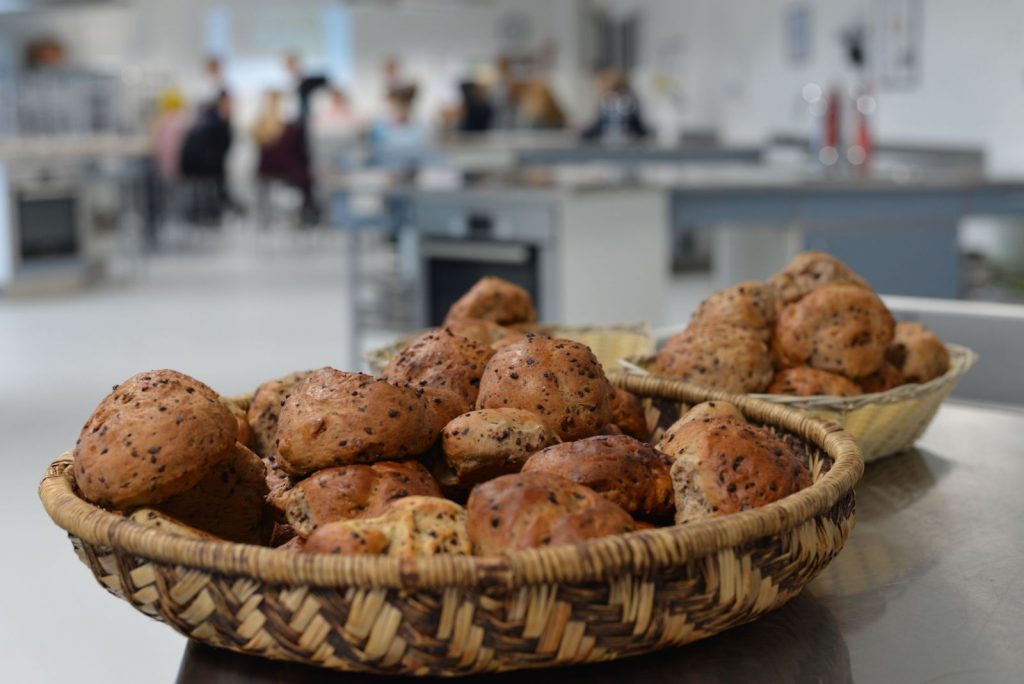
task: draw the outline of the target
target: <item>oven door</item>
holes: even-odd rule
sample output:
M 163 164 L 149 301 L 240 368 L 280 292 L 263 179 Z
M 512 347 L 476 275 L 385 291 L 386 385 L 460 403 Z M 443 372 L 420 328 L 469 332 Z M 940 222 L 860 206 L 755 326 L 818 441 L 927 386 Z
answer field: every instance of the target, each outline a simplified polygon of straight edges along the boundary
M 431 237 L 422 239 L 421 249 L 424 285 L 426 325 L 436 326 L 442 323 L 450 306 L 484 276 L 496 276 L 520 285 L 529 292 L 535 301 L 539 301 L 539 273 L 537 247 L 526 243 L 484 240 L 450 239 Z
M 76 188 L 68 186 L 49 187 L 42 189 L 17 189 L 14 194 L 15 225 L 17 244 L 16 256 L 21 268 L 49 262 L 63 262 L 78 259 L 82 247 L 80 195 Z

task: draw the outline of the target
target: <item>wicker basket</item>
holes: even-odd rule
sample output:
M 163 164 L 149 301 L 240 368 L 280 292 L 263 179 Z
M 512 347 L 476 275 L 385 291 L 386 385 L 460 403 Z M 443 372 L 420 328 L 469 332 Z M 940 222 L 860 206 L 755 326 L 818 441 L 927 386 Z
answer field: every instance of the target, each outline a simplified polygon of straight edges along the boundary
M 654 352 L 654 341 L 649 323 L 629 323 L 609 325 L 560 325 L 538 326 L 537 332 L 552 336 L 575 340 L 589 346 L 608 373 L 620 369 L 619 362 L 623 358 L 644 356 Z M 363 358 L 373 375 L 379 375 L 394 355 L 403 349 L 416 335 L 411 335 L 385 347 L 368 352 Z
M 813 485 L 763 508 L 689 525 L 662 528 L 556 547 L 526 550 L 494 558 L 442 556 L 402 561 L 395 558 L 303 555 L 254 546 L 187 538 L 143 526 L 89 504 L 77 496 L 71 476 L 69 452 L 53 463 L 40 486 L 40 497 L 53 520 L 70 534 L 76 552 L 104 587 L 140 610 L 194 639 L 231 650 L 336 669 L 395 674 L 458 675 L 609 660 L 691 642 L 750 621 L 788 601 L 840 551 L 854 523 L 854 486 L 864 469 L 855 441 L 837 426 L 812 419 L 778 405 L 741 397 L 733 399 L 749 418 L 805 440 L 812 467 Z M 725 394 L 670 381 L 619 374 L 614 382 L 646 398 L 649 417 L 681 402 L 728 398 Z
M 968 348 L 953 344 L 946 344 L 950 357 L 950 368 L 944 375 L 922 384 L 906 384 L 888 391 L 848 397 L 832 397 L 824 396 L 802 397 L 786 395 L 755 394 L 751 396 L 802 411 L 821 419 L 836 422 L 853 435 L 859 445 L 865 462 L 870 462 L 909 449 L 923 433 L 934 417 L 940 405 L 949 395 L 959 380 L 977 360 L 977 355 Z M 620 364 L 630 372 L 642 375 L 650 375 L 654 364 L 654 356 L 649 354 L 621 359 Z

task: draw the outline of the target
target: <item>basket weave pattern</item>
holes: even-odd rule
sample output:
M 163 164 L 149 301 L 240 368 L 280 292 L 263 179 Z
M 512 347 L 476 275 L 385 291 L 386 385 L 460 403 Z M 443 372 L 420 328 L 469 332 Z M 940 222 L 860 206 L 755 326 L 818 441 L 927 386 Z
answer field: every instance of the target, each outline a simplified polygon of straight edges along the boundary
M 977 355 L 968 348 L 953 344 L 946 344 L 950 357 L 950 368 L 944 375 L 922 384 L 906 384 L 887 391 L 850 397 L 796 396 L 764 394 L 751 394 L 751 396 L 802 411 L 819 419 L 838 423 L 854 437 L 860 447 L 864 461 L 869 462 L 909 449 L 925 431 L 937 412 L 941 404 L 950 394 L 959 380 L 977 360 Z M 622 365 L 633 372 L 646 374 L 654 372 L 655 356 L 647 354 L 624 359 Z
M 85 503 L 74 493 L 68 453 L 52 464 L 39 492 L 49 513 L 70 535 L 77 553 L 103 586 L 144 613 L 169 624 L 182 634 L 222 648 L 338 669 L 397 674 L 456 675 L 607 660 L 689 642 L 755 619 L 796 595 L 841 549 L 854 522 L 853 486 L 864 468 L 855 443 L 836 426 L 811 420 L 785 408 L 745 398 L 733 399 L 750 418 L 796 434 L 818 449 L 813 486 L 762 508 L 708 521 L 593 540 L 584 544 L 520 551 L 501 558 L 437 557 L 402 561 L 393 558 L 311 556 L 225 542 L 188 539 L 143 526 Z M 658 379 L 618 376 L 615 382 L 643 396 L 685 402 L 726 398 L 720 393 Z

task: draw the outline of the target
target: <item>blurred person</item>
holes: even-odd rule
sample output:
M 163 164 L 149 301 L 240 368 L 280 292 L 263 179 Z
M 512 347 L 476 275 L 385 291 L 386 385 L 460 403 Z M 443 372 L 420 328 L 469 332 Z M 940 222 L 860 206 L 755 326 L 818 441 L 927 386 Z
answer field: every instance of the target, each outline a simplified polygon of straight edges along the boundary
M 607 143 L 615 143 L 646 138 L 649 134 L 649 130 L 643 118 L 639 101 L 623 73 L 616 69 L 606 69 L 598 74 L 599 104 L 595 120 L 582 132 L 581 137 L 586 140 L 600 140 Z
M 275 147 L 281 138 L 286 126 L 281 106 L 282 92 L 278 90 L 272 89 L 264 92 L 263 105 L 251 130 L 251 136 L 258 146 L 259 150 L 258 175 L 262 177 L 274 175 L 265 171 L 268 166 L 273 167 L 273 161 L 269 158 L 274 154 Z
M 208 219 L 218 220 L 225 209 L 241 213 L 243 208 L 231 197 L 226 176 L 226 158 L 232 143 L 233 134 L 231 122 L 233 104 L 231 96 L 227 91 L 221 91 L 212 105 L 202 107 L 198 116 L 185 137 L 181 152 L 180 171 L 185 178 L 212 183 L 213 197 L 198 197 L 193 216 L 199 220 Z
M 408 91 L 408 87 L 414 87 L 414 84 L 402 74 L 402 67 L 399 58 L 394 55 L 389 55 L 385 60 L 382 67 L 385 98 L 386 102 L 390 105 L 392 98 L 397 95 L 399 96 Z
M 200 108 L 215 106 L 217 101 L 221 94 L 230 92 L 224 73 L 224 67 L 221 57 L 210 55 L 205 58 L 203 65 L 203 74 L 202 83 L 196 94 L 195 101 Z
M 322 74 L 307 74 L 302 64 L 300 56 L 295 52 L 287 52 L 284 58 L 286 70 L 293 80 L 296 86 L 296 92 L 299 108 L 298 119 L 303 124 L 308 122 L 311 111 L 311 103 L 313 95 L 319 90 L 330 85 L 328 78 Z
M 412 113 L 417 93 L 416 86 L 408 86 L 389 95 L 389 115 L 375 123 L 370 132 L 370 139 L 373 161 L 378 165 L 408 167 L 415 164 L 426 143 L 426 132 L 422 126 L 413 120 Z
M 461 101 L 460 118 L 458 124 L 458 130 L 465 132 L 479 132 L 491 130 L 495 116 L 495 111 L 483 87 L 475 81 L 466 81 L 460 84 Z
M 283 93 L 278 90 L 268 90 L 264 96 L 263 107 L 250 133 L 259 147 L 259 159 L 257 168 L 258 190 L 258 212 L 264 224 L 269 214 L 269 182 L 279 181 L 299 190 L 303 198 L 303 212 L 309 211 L 306 207 L 312 196 L 312 181 L 304 128 L 299 120 L 287 121 L 283 109 Z M 302 219 L 307 223 L 314 218 L 304 212 Z
M 181 150 L 187 135 L 190 121 L 186 111 L 185 98 L 180 90 L 174 87 L 163 90 L 157 101 L 155 115 L 150 126 L 150 134 L 156 168 L 160 181 L 167 186 L 173 183 L 180 177 L 180 168 Z
M 361 120 L 352 108 L 347 93 L 339 87 L 329 86 L 322 92 L 322 96 L 313 102 L 312 127 L 317 134 L 331 135 L 336 134 L 350 134 L 358 130 L 361 125 Z
M 152 155 L 148 163 L 146 179 L 149 201 L 145 206 L 144 232 L 149 247 L 153 247 L 157 244 L 158 231 L 167 218 L 169 203 L 173 197 L 180 174 L 181 151 L 189 128 L 189 118 L 184 97 L 179 89 L 172 87 L 162 91 L 156 100 L 154 113 L 149 123 L 148 130 Z
M 509 129 L 515 126 L 517 117 L 518 97 L 522 85 L 515 77 L 512 60 L 503 54 L 496 62 L 494 79 L 490 86 L 490 99 L 493 109 L 493 127 L 499 129 Z
M 516 113 L 516 127 L 533 130 L 554 130 L 566 128 L 567 121 L 562 109 L 548 84 L 539 78 L 526 83 L 521 87 L 518 97 L 518 105 Z
M 286 71 L 291 75 L 295 84 L 299 111 L 295 122 L 297 139 L 294 151 L 296 156 L 292 161 L 297 165 L 301 165 L 303 171 L 296 176 L 301 176 L 302 182 L 298 186 L 302 193 L 302 221 L 304 225 L 314 225 L 319 222 L 320 211 L 315 199 L 314 182 L 310 161 L 309 138 L 308 124 L 312 108 L 311 104 L 314 93 L 329 85 L 328 79 L 322 74 L 306 74 L 299 56 L 296 52 L 287 52 L 284 59 Z

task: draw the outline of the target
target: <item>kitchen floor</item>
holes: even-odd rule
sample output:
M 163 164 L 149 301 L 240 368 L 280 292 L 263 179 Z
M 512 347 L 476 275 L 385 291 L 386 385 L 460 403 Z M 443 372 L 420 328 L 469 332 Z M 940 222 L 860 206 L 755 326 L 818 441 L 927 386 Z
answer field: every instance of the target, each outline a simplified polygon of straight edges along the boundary
M 8 548 L 0 565 L 0 583 L 4 596 L 0 635 L 4 658 L 4 682 L 173 681 L 185 643 L 184 638 L 104 592 L 74 556 L 66 536 L 47 519 L 35 491 L 48 463 L 73 444 L 84 420 L 113 384 L 141 370 L 169 367 L 194 375 L 225 395 L 249 391 L 262 380 L 297 369 L 328 365 L 348 367 L 353 356 L 345 313 L 347 301 L 343 235 L 337 233 L 269 234 L 256 237 L 244 230 L 179 242 L 174 250 L 129 265 L 117 279 L 72 294 L 0 299 L 0 457 L 7 470 L 0 482 L 0 537 Z M 683 321 L 712 287 L 705 274 L 675 278 L 665 321 Z M 384 342 L 388 333 L 371 331 L 363 345 Z

